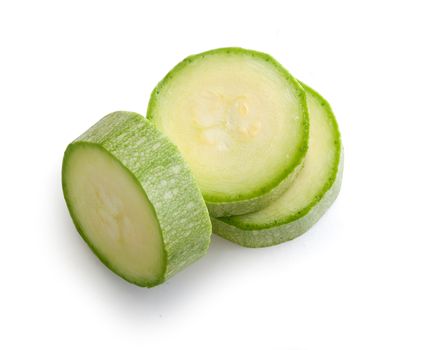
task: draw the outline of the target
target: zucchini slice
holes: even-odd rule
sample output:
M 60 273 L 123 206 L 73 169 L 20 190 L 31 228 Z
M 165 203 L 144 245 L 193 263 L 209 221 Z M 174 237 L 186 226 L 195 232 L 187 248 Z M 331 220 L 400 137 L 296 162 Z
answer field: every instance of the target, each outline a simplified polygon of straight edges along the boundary
M 171 70 L 152 92 L 148 108 L 147 116 L 155 125 L 177 145 L 188 164 L 202 192 L 211 214 L 216 217 L 248 213 L 263 208 L 280 195 L 290 184 L 300 168 L 307 150 L 309 124 L 305 93 L 300 85 L 276 60 L 264 53 L 238 48 L 223 48 L 202 53 L 188 57 Z
M 62 170 L 62 181 L 64 196 L 72 218 L 77 229 L 83 238 L 100 260 L 113 271 L 128 281 L 141 286 L 151 287 L 161 283 L 188 264 L 194 261 L 206 253 L 210 241 L 211 225 L 206 206 L 189 170 L 177 149 L 171 142 L 140 115 L 130 112 L 115 112 L 106 116 L 68 146 L 64 155 Z
M 227 239 L 246 247 L 262 247 L 274 245 L 290 240 L 306 232 L 325 212 L 335 200 L 340 190 L 343 166 L 343 154 L 338 126 L 332 110 L 327 101 L 312 89 L 302 84 L 306 91 L 310 118 L 310 134 L 309 149 L 306 156 L 303 169 L 299 173 L 295 180 L 285 193 L 266 208 L 251 214 L 221 218 L 212 218 L 213 232 Z

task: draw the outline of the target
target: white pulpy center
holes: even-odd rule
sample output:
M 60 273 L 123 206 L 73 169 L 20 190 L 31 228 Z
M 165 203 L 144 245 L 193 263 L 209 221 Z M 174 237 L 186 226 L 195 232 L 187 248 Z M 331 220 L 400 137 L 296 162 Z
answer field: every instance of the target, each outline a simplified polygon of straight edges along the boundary
M 262 126 L 261 122 L 257 117 L 250 109 L 250 105 L 246 96 L 240 96 L 230 97 L 208 91 L 202 97 L 193 108 L 194 121 L 200 130 L 199 136 L 202 143 L 214 146 L 221 151 L 228 150 L 234 141 L 246 142 L 254 138 L 260 131 Z
M 116 195 L 109 193 L 101 186 L 93 185 L 95 189 L 95 193 L 97 201 L 97 213 L 103 227 L 103 232 L 107 234 L 113 241 L 123 241 L 125 237 L 125 233 L 130 232 L 129 226 L 131 225 L 129 218 L 125 215 L 124 206 L 121 200 Z

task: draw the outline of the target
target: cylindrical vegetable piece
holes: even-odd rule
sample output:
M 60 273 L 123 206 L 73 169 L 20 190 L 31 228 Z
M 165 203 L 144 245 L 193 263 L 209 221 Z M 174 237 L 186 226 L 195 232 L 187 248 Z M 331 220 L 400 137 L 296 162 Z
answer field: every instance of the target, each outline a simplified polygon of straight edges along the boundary
M 178 150 L 171 142 L 140 115 L 130 112 L 115 112 L 106 116 L 68 146 L 64 155 L 62 171 L 62 182 L 65 199 L 72 218 L 76 227 L 83 238 L 100 260 L 113 271 L 128 281 L 141 286 L 151 287 L 161 283 L 180 270 L 206 253 L 210 241 L 211 225 L 206 206 L 189 170 Z

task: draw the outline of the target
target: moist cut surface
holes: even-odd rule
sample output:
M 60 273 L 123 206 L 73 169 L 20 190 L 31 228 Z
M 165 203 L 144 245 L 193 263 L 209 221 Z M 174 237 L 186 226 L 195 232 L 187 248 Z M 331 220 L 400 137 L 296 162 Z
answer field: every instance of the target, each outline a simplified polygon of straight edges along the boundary
M 166 135 L 177 145 L 191 169 L 212 214 L 216 216 L 250 212 L 262 207 L 278 196 L 289 184 L 300 166 L 307 148 L 308 134 L 308 118 L 304 91 L 291 75 L 271 57 L 262 53 L 236 48 L 230 48 L 211 51 L 189 57 L 176 66 L 158 85 L 151 95 L 147 117 Z

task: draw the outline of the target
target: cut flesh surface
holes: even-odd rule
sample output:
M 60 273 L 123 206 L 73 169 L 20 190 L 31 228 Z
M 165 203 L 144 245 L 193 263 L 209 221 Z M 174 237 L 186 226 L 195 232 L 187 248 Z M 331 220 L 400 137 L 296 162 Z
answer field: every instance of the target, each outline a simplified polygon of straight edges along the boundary
M 304 91 L 293 77 L 272 58 L 266 54 L 237 48 L 229 48 L 210 51 L 187 58 L 174 68 L 158 85 L 152 93 L 147 116 L 166 135 L 177 145 L 191 169 L 212 214 L 218 216 L 254 211 L 265 206 L 285 189 L 302 163 L 307 148 L 308 136 L 308 118 Z
M 94 145 L 82 143 L 75 147 L 68 160 L 68 198 L 73 204 L 73 212 L 85 234 L 87 239 L 100 255 L 106 258 L 108 262 L 117 271 L 131 280 L 137 280 L 154 281 L 164 268 L 164 249 L 159 224 L 153 209 L 143 190 L 128 171 L 113 157 L 103 149 Z
M 76 227 L 89 246 L 105 265 L 125 279 L 141 286 L 151 287 L 161 283 L 178 271 L 206 253 L 209 243 L 211 231 L 210 220 L 205 203 L 195 182 L 179 151 L 172 143 L 146 120 L 138 114 L 129 112 L 115 112 L 105 117 L 68 146 L 63 160 L 62 177 L 63 190 L 67 205 Z
M 303 85 L 307 94 L 308 105 L 310 114 L 310 132 L 309 149 L 306 156 L 303 167 L 293 183 L 284 194 L 265 208 L 250 214 L 221 218 L 212 218 L 214 232 L 222 236 L 245 246 L 258 247 L 277 244 L 293 238 L 303 233 L 319 219 L 335 199 L 340 189 L 342 168 L 342 152 L 340 136 L 335 118 L 328 103 L 318 94 L 310 88 Z

